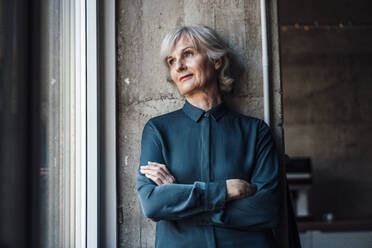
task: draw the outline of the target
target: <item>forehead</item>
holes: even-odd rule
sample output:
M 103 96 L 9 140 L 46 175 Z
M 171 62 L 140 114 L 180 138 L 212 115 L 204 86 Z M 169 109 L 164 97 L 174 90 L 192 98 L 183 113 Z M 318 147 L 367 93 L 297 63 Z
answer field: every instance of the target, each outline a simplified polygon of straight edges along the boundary
M 172 56 L 180 52 L 185 48 L 190 47 L 195 49 L 198 50 L 197 46 L 196 46 L 195 42 L 192 42 L 189 37 L 184 36 L 179 39 L 173 44 L 172 48 L 169 53 L 168 56 Z

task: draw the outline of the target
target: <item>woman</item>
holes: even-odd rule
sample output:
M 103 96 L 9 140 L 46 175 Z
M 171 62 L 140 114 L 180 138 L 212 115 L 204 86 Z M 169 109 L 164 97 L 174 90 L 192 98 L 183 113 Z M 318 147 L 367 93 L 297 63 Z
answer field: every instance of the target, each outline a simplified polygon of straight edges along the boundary
M 224 102 L 223 95 L 231 90 L 233 80 L 228 76 L 229 66 L 229 49 L 217 34 L 211 28 L 199 25 L 190 27 L 186 26 L 174 29 L 163 40 L 161 51 L 162 58 L 168 68 L 171 81 L 185 98 L 185 104 L 181 109 L 152 118 L 145 125 L 142 135 L 140 165 L 138 172 L 137 187 L 142 208 L 147 217 L 157 222 L 155 247 L 185 247 L 189 248 L 226 247 L 275 247 L 272 231 L 279 221 L 278 160 L 270 128 L 261 120 L 231 111 Z

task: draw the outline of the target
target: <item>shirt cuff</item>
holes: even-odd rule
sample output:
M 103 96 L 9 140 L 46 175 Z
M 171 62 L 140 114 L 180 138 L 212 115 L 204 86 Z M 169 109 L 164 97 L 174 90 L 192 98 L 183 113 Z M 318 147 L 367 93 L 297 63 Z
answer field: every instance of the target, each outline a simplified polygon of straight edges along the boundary
M 223 180 L 222 181 L 208 182 L 206 184 L 206 199 L 205 206 L 207 211 L 211 211 L 219 209 L 223 209 L 225 207 L 226 191 L 226 182 L 227 181 Z

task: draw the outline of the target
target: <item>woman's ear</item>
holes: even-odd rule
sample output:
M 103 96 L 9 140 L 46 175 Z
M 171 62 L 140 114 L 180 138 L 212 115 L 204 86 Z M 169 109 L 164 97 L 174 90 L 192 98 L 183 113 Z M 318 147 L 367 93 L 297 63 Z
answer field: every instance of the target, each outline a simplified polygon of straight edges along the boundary
M 218 58 L 218 59 L 214 61 L 214 64 L 215 70 L 221 69 L 220 68 L 222 65 L 222 57 Z

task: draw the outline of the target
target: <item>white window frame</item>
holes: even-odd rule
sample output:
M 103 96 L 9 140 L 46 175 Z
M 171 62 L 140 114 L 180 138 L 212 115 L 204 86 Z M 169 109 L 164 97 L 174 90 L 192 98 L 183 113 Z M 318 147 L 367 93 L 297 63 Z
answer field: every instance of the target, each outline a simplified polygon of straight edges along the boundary
M 81 205 L 82 213 L 80 217 L 82 221 L 86 220 L 86 236 L 83 228 L 81 231 L 81 236 L 86 238 L 86 243 L 77 240 L 76 247 L 117 247 L 117 202 L 116 198 L 117 194 L 116 183 L 116 71 L 115 40 L 115 0 L 109 0 L 101 1 L 97 0 L 85 0 L 86 8 L 86 15 L 82 15 L 86 20 L 86 35 L 85 39 L 86 49 L 86 131 L 86 207 L 86 215 L 83 214 L 84 205 Z

